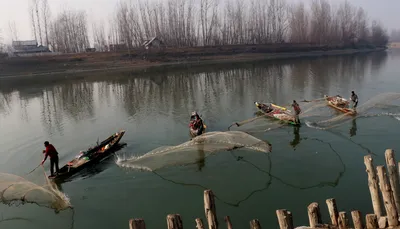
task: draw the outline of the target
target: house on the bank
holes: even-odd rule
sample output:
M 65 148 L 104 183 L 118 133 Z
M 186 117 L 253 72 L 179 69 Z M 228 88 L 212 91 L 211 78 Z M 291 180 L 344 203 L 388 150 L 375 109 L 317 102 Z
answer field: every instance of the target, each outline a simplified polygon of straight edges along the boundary
M 36 40 L 27 40 L 25 41 L 13 41 L 12 44 L 13 50 L 14 48 L 13 54 L 17 56 L 31 56 L 38 55 L 44 53 L 49 53 L 51 52 L 48 47 L 40 45 L 39 46 Z
M 159 48 L 164 47 L 164 43 L 159 39 L 157 37 L 153 37 L 152 39 L 147 40 L 144 42 L 143 42 L 142 46 L 146 48 L 144 49 L 155 48 Z

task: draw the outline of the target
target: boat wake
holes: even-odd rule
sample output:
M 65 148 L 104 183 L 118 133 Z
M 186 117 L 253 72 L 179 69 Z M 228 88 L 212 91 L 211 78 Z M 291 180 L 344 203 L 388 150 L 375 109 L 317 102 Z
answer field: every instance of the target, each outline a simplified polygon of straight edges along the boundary
M 228 151 L 242 148 L 265 153 L 271 152 L 272 148 L 271 144 L 265 141 L 261 140 L 241 131 L 228 131 L 226 132 L 209 132 L 194 138 L 191 140 L 176 146 L 165 146 L 159 147 L 143 155 L 139 156 L 135 155 L 131 156 L 124 154 L 117 154 L 117 159 L 116 164 L 121 167 L 134 169 L 136 170 L 155 171 L 163 168 L 177 166 L 184 166 L 201 162 L 207 157 L 218 152 L 224 151 Z

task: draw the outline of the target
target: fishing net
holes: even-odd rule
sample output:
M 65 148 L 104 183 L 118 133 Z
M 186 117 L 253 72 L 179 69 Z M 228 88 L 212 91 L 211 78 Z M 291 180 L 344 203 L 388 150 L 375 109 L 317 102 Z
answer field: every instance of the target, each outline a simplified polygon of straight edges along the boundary
M 251 118 L 238 122 L 233 123 L 232 125 L 228 127 L 228 130 L 239 130 L 248 133 L 264 132 L 273 130 L 281 127 L 286 124 L 280 120 L 269 117 L 262 112 L 255 108 L 258 112 L 255 112 L 255 117 Z M 302 101 L 298 102 L 300 107 L 301 107 L 302 111 L 299 116 L 300 120 L 303 118 L 316 116 L 317 117 L 321 117 L 324 113 L 328 116 L 328 112 L 324 112 L 321 108 L 326 106 L 325 102 L 319 100 L 314 101 L 310 102 L 311 101 Z M 290 105 L 285 106 L 281 106 L 286 108 L 287 114 L 282 114 L 280 118 L 283 120 L 294 120 L 293 112 Z M 276 115 L 277 118 L 280 115 Z
M 307 126 L 319 129 L 330 129 L 341 125 L 356 118 L 364 117 L 379 116 L 385 115 L 394 116 L 400 115 L 399 113 L 395 113 L 400 111 L 400 106 L 389 104 L 390 103 L 400 99 L 400 93 L 382 93 L 370 99 L 366 102 L 364 104 L 360 105 L 356 108 L 357 114 L 355 115 L 350 115 L 343 113 L 341 113 L 325 120 L 311 121 L 306 121 Z
M 34 203 L 40 206 L 47 207 L 53 209 L 57 212 L 64 210 L 72 207 L 68 198 L 65 194 L 58 190 L 57 186 L 49 181 L 46 176 L 47 185 L 40 186 L 25 179 L 19 176 L 11 174 L 4 173 L 0 173 L 0 199 L 1 203 L 9 205 L 15 204 Z
M 117 164 L 122 167 L 153 171 L 163 168 L 173 166 L 180 166 L 193 164 L 216 152 L 231 150 L 242 148 L 268 153 L 272 149 L 271 144 L 266 141 L 261 140 L 241 131 L 230 131 L 226 132 L 209 132 L 196 137 L 191 140 L 176 146 L 163 146 L 155 149 L 141 156 L 136 156 L 128 158 L 122 155 L 118 155 Z

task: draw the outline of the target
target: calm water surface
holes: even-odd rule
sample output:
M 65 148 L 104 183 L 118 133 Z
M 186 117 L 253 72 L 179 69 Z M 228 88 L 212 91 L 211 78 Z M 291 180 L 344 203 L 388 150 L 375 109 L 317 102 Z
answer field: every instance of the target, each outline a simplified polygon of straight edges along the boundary
M 380 93 L 399 91 L 400 55 L 398 50 L 366 55 L 272 62 L 264 62 L 196 67 L 155 69 L 137 73 L 121 72 L 109 72 L 78 76 L 59 76 L 31 79 L 0 79 L 0 171 L 23 176 L 43 185 L 43 170 L 39 169 L 29 176 L 24 176 L 41 161 L 43 141 L 48 140 L 55 145 L 60 154 L 60 164 L 64 164 L 78 153 L 120 129 L 127 130 L 122 142 L 127 144 L 119 153 L 127 155 L 142 155 L 158 146 L 179 144 L 188 140 L 187 122 L 191 111 L 196 110 L 203 115 L 209 131 L 225 131 L 232 122 L 254 117 L 254 101 L 272 101 L 278 104 L 288 104 L 294 99 L 298 100 L 320 98 L 325 94 L 349 96 L 350 90 L 356 90 L 361 104 Z M 23 219 L 0 222 L 0 228 L 75 228 L 79 229 L 90 228 L 102 229 L 117 228 L 128 228 L 128 219 L 135 217 L 145 218 L 148 228 L 166 228 L 165 217 L 171 213 L 180 213 L 185 227 L 195 227 L 194 218 L 201 217 L 204 221 L 203 189 L 212 189 L 217 197 L 217 214 L 222 225 L 224 215 L 229 215 L 235 227 L 246 228 L 251 219 L 258 218 L 262 225 L 277 226 L 275 210 L 285 208 L 292 212 L 295 225 L 308 225 L 306 206 L 312 202 L 320 202 L 324 220 L 329 218 L 325 202 L 327 198 L 336 198 L 339 210 L 360 210 L 364 213 L 372 212 L 363 160 L 369 149 L 375 154 L 376 163 L 384 163 L 384 152 L 386 148 L 399 149 L 398 134 L 399 121 L 395 117 L 383 115 L 353 120 L 329 131 L 315 129 L 304 125 L 298 129 L 288 126 L 271 131 L 255 133 L 256 137 L 270 142 L 273 146 L 273 152 L 268 154 L 244 150 L 221 152 L 206 158 L 204 163 L 166 168 L 153 172 L 131 170 L 118 167 L 113 158 L 94 168 L 89 173 L 61 185 L 62 191 L 68 195 L 74 208 L 57 214 L 49 209 L 30 204 L 12 207 L 1 205 L 0 210 L 3 219 L 18 217 Z M 49 161 L 44 165 L 48 174 Z

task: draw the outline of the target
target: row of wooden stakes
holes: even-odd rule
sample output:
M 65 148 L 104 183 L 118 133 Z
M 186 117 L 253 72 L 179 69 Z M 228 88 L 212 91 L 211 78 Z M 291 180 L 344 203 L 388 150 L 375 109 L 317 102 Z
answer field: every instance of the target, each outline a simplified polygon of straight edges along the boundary
M 368 176 L 368 184 L 371 196 L 374 214 L 366 214 L 364 224 L 361 212 L 357 210 L 351 212 L 353 227 L 351 227 L 346 212 L 343 211 L 339 212 L 334 198 L 328 199 L 326 201 L 331 221 L 330 224 L 323 224 L 321 218 L 319 204 L 315 202 L 310 204 L 308 208 L 309 226 L 296 227 L 301 229 L 314 228 L 333 228 L 346 229 L 350 228 L 359 229 L 396 228 L 400 228 L 399 216 L 400 212 L 399 179 L 400 169 L 400 162 L 397 167 L 393 149 L 386 149 L 385 154 L 387 169 L 383 166 L 374 167 L 371 155 L 364 156 L 364 162 Z M 214 193 L 210 190 L 204 190 L 204 202 L 205 216 L 209 229 L 217 229 L 219 225 L 217 218 Z M 292 213 L 284 209 L 279 209 L 276 213 L 280 229 L 294 229 Z M 180 214 L 171 214 L 166 217 L 167 229 L 183 229 L 182 220 Z M 129 222 L 130 229 L 145 229 L 146 225 L 143 219 L 131 219 Z M 250 229 L 261 229 L 261 225 L 258 219 L 250 220 L 249 225 Z M 197 229 L 205 229 L 203 221 L 198 217 L 195 221 Z M 232 229 L 233 227 L 228 215 L 224 219 L 226 223 L 226 228 Z M 387 215 L 383 214 L 382 202 Z M 268 224 L 265 228 L 272 228 Z

